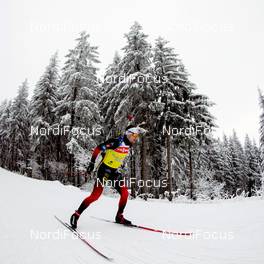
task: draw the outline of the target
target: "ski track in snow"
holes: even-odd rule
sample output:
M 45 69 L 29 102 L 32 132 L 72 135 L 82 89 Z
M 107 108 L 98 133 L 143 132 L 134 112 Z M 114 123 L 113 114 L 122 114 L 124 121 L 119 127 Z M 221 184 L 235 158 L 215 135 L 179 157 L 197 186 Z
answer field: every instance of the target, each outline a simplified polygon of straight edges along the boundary
M 122 226 L 97 220 L 89 216 L 95 216 L 111 220 L 115 217 L 118 203 L 118 198 L 103 196 L 84 212 L 79 221 L 78 231 L 88 233 L 93 237 L 95 233 L 101 235 L 96 239 L 90 239 L 91 244 L 108 256 L 114 258 L 112 263 L 141 264 L 237 264 L 264 264 L 264 200 L 257 198 L 248 198 L 237 200 L 218 201 L 209 203 L 173 203 L 152 200 L 148 202 L 137 200 L 129 200 L 125 213 L 127 218 L 140 225 L 178 232 L 195 232 L 191 238 L 173 236 L 169 239 L 161 234 Z M 105 263 L 109 262 L 94 252 L 81 241 L 71 236 L 71 232 L 62 226 L 54 217 L 55 214 L 64 221 L 69 221 L 70 216 L 80 203 L 89 193 L 72 186 L 64 186 L 57 181 L 53 182 L 36 180 L 12 173 L 0 168 L 0 208 L 2 209 L 0 221 L 0 263 L 7 264 L 35 264 L 62 263 L 66 264 Z M 217 232 L 223 236 L 228 232 L 232 232 L 233 239 L 209 239 L 202 236 L 200 232 Z M 31 232 L 35 234 L 39 232 L 43 235 L 42 239 L 37 239 Z M 66 234 L 64 239 L 59 239 L 53 234 Z M 199 236 L 196 240 L 194 236 Z

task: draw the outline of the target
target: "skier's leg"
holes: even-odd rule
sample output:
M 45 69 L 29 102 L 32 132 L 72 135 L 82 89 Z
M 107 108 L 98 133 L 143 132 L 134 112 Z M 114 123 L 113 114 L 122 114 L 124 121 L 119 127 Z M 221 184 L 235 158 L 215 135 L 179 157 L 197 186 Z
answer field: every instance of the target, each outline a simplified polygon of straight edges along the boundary
M 80 216 L 83 212 L 88 206 L 99 198 L 103 191 L 103 184 L 102 186 L 103 181 L 102 180 L 105 174 L 105 168 L 101 165 L 100 164 L 97 174 L 97 178 L 94 185 L 92 193 L 86 198 L 83 201 L 76 212 Z
M 121 186 L 119 189 L 120 198 L 118 208 L 118 214 L 123 214 L 123 212 L 127 203 L 127 200 L 129 195 L 128 190 L 126 186 Z
M 126 224 L 131 224 L 131 221 L 128 220 L 124 218 L 123 214 L 125 207 L 127 203 L 128 197 L 129 195 L 128 190 L 123 181 L 119 181 L 122 180 L 122 176 L 123 175 L 119 174 L 117 175 L 117 179 L 120 179 L 116 182 L 115 183 L 114 188 L 117 190 L 120 195 L 120 201 L 119 199 L 118 209 L 115 220 L 116 220 L 117 223 Z
M 76 212 L 80 215 L 88 206 L 99 198 L 103 191 L 103 187 L 100 182 L 95 182 L 95 184 L 92 193 L 86 198 L 83 201 Z
M 103 187 L 100 180 L 103 174 L 103 169 L 100 165 L 98 172 L 98 176 L 94 185 L 93 191 L 92 191 L 91 195 L 84 199 L 76 212 L 71 216 L 70 221 L 71 225 L 74 229 L 77 228 L 77 223 L 80 216 L 83 212 L 90 204 L 98 199 L 102 193 L 103 189 Z
M 77 211 L 72 215 L 70 219 L 70 223 L 73 229 L 76 229 L 77 227 L 77 223 L 80 216 L 83 211 L 93 202 L 97 200 L 100 196 L 103 190 L 103 186 L 100 183 L 96 182 L 95 184 L 92 192 L 91 195 L 84 199 Z

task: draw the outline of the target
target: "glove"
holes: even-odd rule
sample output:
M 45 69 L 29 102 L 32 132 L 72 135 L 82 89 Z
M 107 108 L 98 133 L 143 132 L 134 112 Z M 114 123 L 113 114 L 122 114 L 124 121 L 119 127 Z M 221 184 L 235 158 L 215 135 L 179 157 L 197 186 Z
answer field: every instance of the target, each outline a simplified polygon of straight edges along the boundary
M 95 166 L 94 162 L 90 162 L 90 163 L 87 169 L 87 173 L 90 174 L 94 169 L 94 164 Z

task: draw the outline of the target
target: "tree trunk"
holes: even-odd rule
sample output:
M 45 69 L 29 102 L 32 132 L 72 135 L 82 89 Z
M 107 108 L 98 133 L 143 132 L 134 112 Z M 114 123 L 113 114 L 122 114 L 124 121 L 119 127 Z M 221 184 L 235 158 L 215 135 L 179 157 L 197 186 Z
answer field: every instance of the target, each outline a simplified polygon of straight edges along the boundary
M 68 172 L 69 178 L 70 178 L 72 183 L 76 185 L 75 176 L 75 170 L 74 166 L 75 162 L 74 158 L 74 154 L 69 154 L 69 161 Z M 71 117 L 70 130 L 70 134 L 73 128 L 75 124 L 75 109 L 73 105 L 73 101 L 74 103 L 77 97 L 77 87 L 75 86 L 74 88 L 72 101 L 70 102 L 72 103 L 71 108 Z M 70 137 L 71 139 L 71 136 Z
M 142 189 L 142 193 L 147 193 L 146 181 L 147 179 L 146 162 L 147 164 L 146 159 L 146 138 L 144 137 L 142 137 L 141 154 L 141 178 L 143 182 L 143 184 L 144 184 Z
M 134 199 L 136 196 L 136 179 L 135 162 L 134 151 L 132 150 L 131 149 L 130 165 L 131 170 L 130 173 L 130 179 L 131 191 L 131 195 Z
M 169 133 L 167 133 L 167 164 L 168 185 L 169 198 L 170 202 L 172 199 L 172 179 L 171 164 L 172 160 L 171 153 L 171 137 Z
M 188 146 L 189 158 L 189 172 L 190 188 L 190 198 L 193 199 L 193 176 L 192 161 L 192 154 L 191 150 L 191 146 L 190 142 Z
M 60 142 L 60 140 L 61 136 L 59 131 L 59 135 L 55 137 L 56 145 L 56 161 L 59 162 L 60 160 L 61 147 Z M 60 130 L 60 127 L 59 128 Z

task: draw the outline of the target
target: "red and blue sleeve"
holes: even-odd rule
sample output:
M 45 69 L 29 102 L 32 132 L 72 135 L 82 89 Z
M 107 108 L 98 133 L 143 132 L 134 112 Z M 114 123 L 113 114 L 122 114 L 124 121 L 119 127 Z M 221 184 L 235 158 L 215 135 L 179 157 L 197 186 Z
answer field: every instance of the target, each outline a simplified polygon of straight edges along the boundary
M 93 151 L 91 159 L 91 162 L 95 163 L 95 161 L 97 157 L 101 151 L 100 147 L 98 145 Z
M 93 151 L 91 161 L 92 162 L 96 163 L 95 162 L 96 158 L 97 158 L 100 153 L 100 152 L 104 152 L 107 148 L 108 149 L 112 148 L 115 144 L 114 144 L 116 140 L 117 139 L 110 139 L 101 144 L 96 147 Z

